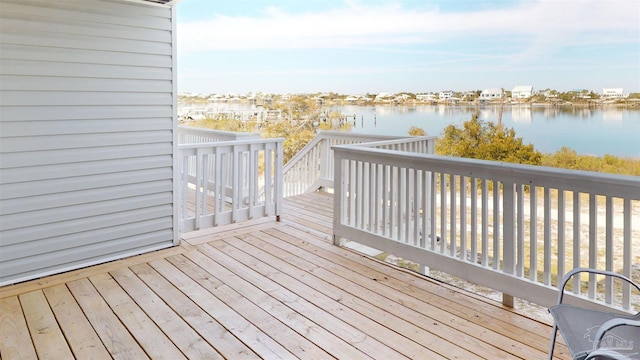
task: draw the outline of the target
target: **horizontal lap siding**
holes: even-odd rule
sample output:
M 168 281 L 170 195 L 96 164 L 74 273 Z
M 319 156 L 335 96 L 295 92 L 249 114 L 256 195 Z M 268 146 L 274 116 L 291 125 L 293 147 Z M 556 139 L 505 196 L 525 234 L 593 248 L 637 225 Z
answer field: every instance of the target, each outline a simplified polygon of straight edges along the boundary
M 0 284 L 10 283 L 173 245 L 173 175 L 174 87 L 171 9 L 134 3 L 90 0 L 63 2 L 0 0 L 0 203 Z

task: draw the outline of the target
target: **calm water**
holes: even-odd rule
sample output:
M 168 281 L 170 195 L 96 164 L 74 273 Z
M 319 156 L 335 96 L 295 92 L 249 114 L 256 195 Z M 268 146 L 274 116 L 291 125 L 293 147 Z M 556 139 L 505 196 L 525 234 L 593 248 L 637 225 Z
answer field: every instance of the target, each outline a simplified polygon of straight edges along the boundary
M 564 146 L 574 149 L 580 154 L 589 154 L 601 156 L 605 154 L 620 156 L 640 157 L 640 110 L 633 110 L 613 108 L 599 108 L 591 109 L 566 107 L 504 106 L 501 119 L 504 126 L 515 129 L 517 137 L 522 137 L 524 143 L 532 143 L 536 149 L 544 153 L 552 153 Z M 497 122 L 500 118 L 500 107 L 434 106 L 339 106 L 332 109 L 353 117 L 355 115 L 355 125 L 352 132 L 397 135 L 406 135 L 412 125 L 423 129 L 430 135 L 438 136 L 442 134 L 443 129 L 450 124 L 460 126 L 469 119 L 476 110 L 480 110 L 480 118 L 485 121 Z

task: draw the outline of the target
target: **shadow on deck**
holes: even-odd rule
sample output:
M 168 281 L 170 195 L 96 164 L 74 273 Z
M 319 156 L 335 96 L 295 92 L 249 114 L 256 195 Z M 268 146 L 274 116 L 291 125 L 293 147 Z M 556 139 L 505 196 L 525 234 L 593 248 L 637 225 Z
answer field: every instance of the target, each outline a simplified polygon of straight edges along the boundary
M 0 288 L 0 355 L 3 359 L 122 358 L 230 358 L 303 358 L 458 359 L 545 359 L 551 327 L 488 299 L 330 244 L 333 196 L 319 193 L 285 199 L 282 223 L 267 219 L 244 222 L 184 235 L 182 246 L 6 287 Z M 555 354 L 559 358 L 569 358 L 566 347 L 560 345 Z

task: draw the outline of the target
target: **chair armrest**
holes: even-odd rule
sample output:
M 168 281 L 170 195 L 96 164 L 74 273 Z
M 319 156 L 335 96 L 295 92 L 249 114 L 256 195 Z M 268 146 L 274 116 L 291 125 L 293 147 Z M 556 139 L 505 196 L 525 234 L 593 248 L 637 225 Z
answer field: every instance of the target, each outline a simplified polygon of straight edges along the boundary
M 623 360 L 629 360 L 629 357 L 614 350 L 606 349 L 599 349 L 589 353 L 583 360 L 600 359 Z
M 615 318 L 607 321 L 599 327 L 594 338 L 594 350 L 598 349 L 601 341 L 605 334 L 607 332 L 618 326 L 629 326 L 640 327 L 640 320 L 635 320 L 623 318 Z
M 561 304 L 563 299 L 564 291 L 566 284 L 574 275 L 585 272 L 600 275 L 615 277 L 623 280 L 627 282 L 634 287 L 640 292 L 640 286 L 636 284 L 629 278 L 621 274 L 609 271 L 593 269 L 585 268 L 575 268 L 564 275 L 562 279 L 561 283 L 558 288 L 559 292 L 557 304 Z

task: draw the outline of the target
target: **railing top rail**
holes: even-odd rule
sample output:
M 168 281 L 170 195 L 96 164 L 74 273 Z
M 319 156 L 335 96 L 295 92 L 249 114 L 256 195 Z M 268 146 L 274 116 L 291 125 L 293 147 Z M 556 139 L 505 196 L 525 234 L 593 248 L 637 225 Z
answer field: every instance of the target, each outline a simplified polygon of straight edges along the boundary
M 318 135 L 301 150 L 297 153 L 285 164 L 284 172 L 288 172 L 293 165 L 306 155 L 307 151 L 304 149 L 311 149 L 319 143 L 325 140 L 334 139 L 356 140 L 365 141 L 392 140 L 406 138 L 406 136 L 404 137 L 385 135 L 380 135 L 358 134 L 341 131 L 318 131 Z
M 255 144 L 273 143 L 284 142 L 285 138 L 260 138 L 258 139 L 252 139 L 234 140 L 215 142 L 196 143 L 186 144 L 179 144 L 177 149 L 193 149 L 205 147 L 214 147 L 235 146 L 239 146 Z
M 568 189 L 576 191 L 623 197 L 640 201 L 640 177 L 555 168 L 542 166 L 508 163 L 493 161 L 452 157 L 429 154 L 411 153 L 352 145 L 333 146 L 336 158 L 343 158 L 350 155 L 358 156 L 364 160 L 370 159 L 380 162 L 387 162 L 396 165 L 467 176 L 471 177 L 500 179 L 502 181 L 512 181 L 516 183 L 533 185 L 559 189 Z
M 325 139 L 319 136 L 317 136 L 310 141 L 301 151 L 299 151 L 285 164 L 283 169 L 283 173 L 285 173 L 291 169 L 298 161 L 306 155 L 307 151 L 304 150 L 312 148 Z
M 434 136 L 405 136 L 405 137 L 393 139 L 391 140 L 387 140 L 368 142 L 357 144 L 354 146 L 374 148 L 389 145 L 416 142 L 421 142 L 425 140 L 429 141 L 430 140 L 434 140 L 437 138 Z
M 365 141 L 365 140 L 372 139 L 377 141 L 398 139 L 407 138 L 408 136 L 379 135 L 355 133 L 342 131 L 318 131 L 317 137 L 329 139 L 345 139 L 352 140 L 357 139 Z
M 178 126 L 178 131 L 184 133 L 201 134 L 205 134 L 219 137 L 240 138 L 249 138 L 260 137 L 260 133 L 250 132 L 236 132 L 219 130 L 199 128 L 195 127 L 182 126 Z

